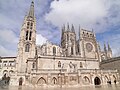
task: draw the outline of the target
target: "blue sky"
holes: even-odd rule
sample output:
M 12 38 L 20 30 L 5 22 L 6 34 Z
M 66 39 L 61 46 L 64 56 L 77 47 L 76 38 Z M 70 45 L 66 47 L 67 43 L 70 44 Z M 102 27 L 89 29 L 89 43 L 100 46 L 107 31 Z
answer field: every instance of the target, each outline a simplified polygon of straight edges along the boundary
M 116 56 L 120 55 L 120 46 L 119 48 L 120 42 L 120 0 L 34 0 L 35 4 L 35 13 L 37 21 L 37 44 L 41 44 L 46 42 L 46 40 L 60 45 L 60 41 L 61 27 L 69 22 L 69 25 L 74 24 L 76 31 L 77 35 L 78 33 L 78 29 L 79 25 L 83 28 L 88 30 L 92 30 L 93 29 L 96 34 L 97 40 L 100 44 L 102 49 L 104 42 L 106 43 L 109 42 L 113 51 L 114 56 Z M 16 56 L 17 52 L 17 45 L 21 28 L 24 18 L 24 17 L 28 12 L 30 7 L 31 1 L 32 0 L 0 0 L 0 56 Z

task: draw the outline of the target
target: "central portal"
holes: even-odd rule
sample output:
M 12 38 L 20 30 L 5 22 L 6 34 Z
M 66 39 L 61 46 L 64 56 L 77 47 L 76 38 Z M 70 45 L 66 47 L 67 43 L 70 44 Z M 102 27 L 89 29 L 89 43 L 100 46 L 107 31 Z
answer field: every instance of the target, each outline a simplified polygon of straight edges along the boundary
M 100 85 L 101 83 L 100 79 L 97 77 L 94 79 L 94 84 L 96 85 Z

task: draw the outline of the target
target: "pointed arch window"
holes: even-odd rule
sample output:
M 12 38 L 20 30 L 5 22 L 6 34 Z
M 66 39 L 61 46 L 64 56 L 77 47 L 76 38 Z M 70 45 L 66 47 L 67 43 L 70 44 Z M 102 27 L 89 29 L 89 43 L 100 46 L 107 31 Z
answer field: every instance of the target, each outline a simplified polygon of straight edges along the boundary
M 33 26 L 33 23 L 31 23 L 31 26 Z
M 67 33 L 67 40 L 69 40 L 69 35 Z
M 26 31 L 26 40 L 28 40 L 28 31 Z
M 30 31 L 29 40 L 31 40 L 32 32 L 33 31 Z
M 53 47 L 53 55 L 56 55 L 56 47 Z
M 58 65 L 58 67 L 61 67 L 61 62 L 59 60 Z
M 80 52 L 79 45 L 78 46 L 78 54 Z
M 31 29 L 33 28 L 33 23 L 31 22 L 30 30 Z
M 34 70 L 35 66 L 35 63 L 33 62 L 32 67 Z
M 27 29 L 29 29 L 30 23 L 31 22 L 27 22 Z
M 83 68 L 82 62 L 80 62 L 80 68 Z
M 30 44 L 26 44 L 25 47 L 25 52 L 29 52 L 30 48 Z
M 71 47 L 71 55 L 73 55 L 73 47 Z
M 30 22 L 27 22 L 28 27 L 30 24 Z

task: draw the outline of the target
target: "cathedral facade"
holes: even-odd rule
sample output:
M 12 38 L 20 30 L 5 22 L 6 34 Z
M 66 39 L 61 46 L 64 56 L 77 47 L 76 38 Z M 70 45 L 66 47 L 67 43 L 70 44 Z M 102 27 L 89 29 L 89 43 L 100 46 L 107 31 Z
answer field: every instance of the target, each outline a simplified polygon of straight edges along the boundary
M 99 44 L 96 40 L 96 37 L 94 32 L 79 28 L 79 39 L 77 40 L 74 26 L 65 25 L 62 27 L 61 44 L 62 45 L 58 45 L 48 42 L 42 45 L 36 45 L 36 20 L 34 12 L 34 2 L 32 2 L 30 8 L 28 15 L 25 16 L 23 25 L 22 26 L 20 33 L 20 37 L 18 45 L 18 53 L 16 57 L 0 57 L 0 75 L 1 77 L 5 75 L 10 76 L 10 85 L 28 85 L 45 86 L 47 85 L 64 86 L 79 85 L 77 86 L 90 85 L 100 85 L 107 84 L 107 82 L 112 82 L 113 84 L 115 80 L 118 81 L 119 77 L 117 70 L 101 70 L 99 64 L 101 60 L 105 59 L 112 58 L 112 51 L 110 47 L 110 45 L 108 45 L 108 50 L 104 44 L 104 51 L 101 51 Z

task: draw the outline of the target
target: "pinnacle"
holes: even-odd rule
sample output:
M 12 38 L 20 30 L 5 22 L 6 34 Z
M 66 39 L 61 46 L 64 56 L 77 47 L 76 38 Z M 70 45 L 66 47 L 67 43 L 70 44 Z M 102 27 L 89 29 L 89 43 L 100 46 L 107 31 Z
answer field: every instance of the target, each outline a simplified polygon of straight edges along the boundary
M 28 16 L 33 17 L 34 17 L 34 1 L 32 0 L 30 8 L 28 15 Z

